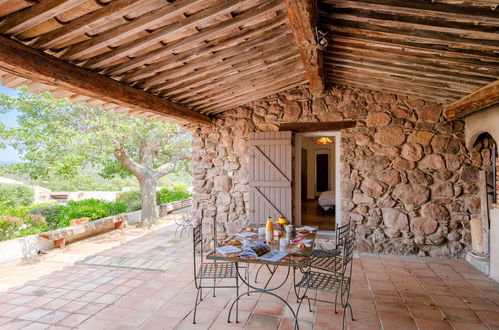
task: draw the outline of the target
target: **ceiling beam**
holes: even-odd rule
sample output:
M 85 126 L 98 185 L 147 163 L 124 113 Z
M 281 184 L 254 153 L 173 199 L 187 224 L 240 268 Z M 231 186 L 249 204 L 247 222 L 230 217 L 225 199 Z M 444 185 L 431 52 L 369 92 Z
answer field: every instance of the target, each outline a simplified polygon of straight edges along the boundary
M 33 81 L 59 87 L 78 94 L 117 104 L 124 107 L 128 107 L 184 121 L 205 124 L 211 124 L 211 119 L 179 104 L 174 103 L 106 77 L 63 61 L 3 36 L 0 36 L 0 69 Z
M 460 99 L 445 106 L 444 109 L 444 116 L 448 119 L 454 119 L 462 117 L 470 114 L 495 104 L 499 103 L 499 79 L 479 89 L 472 93 L 467 95 Z
M 325 90 L 325 79 L 323 67 L 323 61 L 321 51 L 317 48 L 317 44 L 315 27 L 318 26 L 319 14 L 318 16 L 317 0 L 286 0 L 286 4 L 288 13 L 288 17 L 299 51 L 305 70 L 306 76 L 309 81 L 311 94 L 315 96 L 321 95 Z

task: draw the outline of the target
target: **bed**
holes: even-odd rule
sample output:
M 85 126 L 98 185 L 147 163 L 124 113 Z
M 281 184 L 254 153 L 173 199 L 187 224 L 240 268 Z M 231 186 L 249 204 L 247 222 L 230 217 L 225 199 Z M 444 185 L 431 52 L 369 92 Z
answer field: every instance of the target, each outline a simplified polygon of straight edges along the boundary
M 331 190 L 327 191 L 325 191 L 320 194 L 318 201 L 319 205 L 326 211 L 335 207 L 336 202 L 335 191 Z

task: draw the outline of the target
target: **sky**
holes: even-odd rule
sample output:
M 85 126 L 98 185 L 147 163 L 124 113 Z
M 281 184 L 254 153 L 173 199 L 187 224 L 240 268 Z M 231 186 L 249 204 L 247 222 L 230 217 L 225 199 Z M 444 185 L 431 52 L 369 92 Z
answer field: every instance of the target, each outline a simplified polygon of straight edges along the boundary
M 0 163 L 5 162 L 15 162 L 19 160 L 19 157 L 16 151 L 12 147 L 8 147 L 5 149 L 0 149 Z M 17 126 L 17 120 L 18 112 L 10 110 L 5 114 L 0 114 L 0 122 L 4 123 L 7 126 Z M 18 90 L 5 87 L 0 84 L 0 94 L 3 94 L 12 96 L 17 94 Z

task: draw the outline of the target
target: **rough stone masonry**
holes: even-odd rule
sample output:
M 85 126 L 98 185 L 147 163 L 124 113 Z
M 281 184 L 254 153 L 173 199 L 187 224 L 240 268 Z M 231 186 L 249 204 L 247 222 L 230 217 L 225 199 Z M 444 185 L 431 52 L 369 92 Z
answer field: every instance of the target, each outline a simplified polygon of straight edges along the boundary
M 471 244 L 469 218 L 479 213 L 480 204 L 477 185 L 478 169 L 464 143 L 464 122 L 460 120 L 447 121 L 442 115 L 442 105 L 416 98 L 356 88 L 336 87 L 321 98 L 312 99 L 306 86 L 271 96 L 222 113 L 215 118 L 213 126 L 193 127 L 193 171 L 194 181 L 193 216 L 206 225 L 207 235 L 215 220 L 220 235 L 224 234 L 228 223 L 236 221 L 243 223 L 247 220 L 248 198 L 248 136 L 251 131 L 275 131 L 281 122 L 322 122 L 348 120 L 357 120 L 356 128 L 341 130 L 341 205 L 345 220 L 350 220 L 356 228 L 358 251 L 439 256 L 458 256 Z

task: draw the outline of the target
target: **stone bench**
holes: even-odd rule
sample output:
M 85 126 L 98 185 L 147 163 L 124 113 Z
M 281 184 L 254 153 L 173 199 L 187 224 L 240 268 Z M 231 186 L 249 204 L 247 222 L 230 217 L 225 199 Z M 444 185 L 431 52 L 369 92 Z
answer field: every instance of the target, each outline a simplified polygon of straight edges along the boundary
M 117 215 L 71 226 L 62 228 L 38 234 L 38 236 L 53 242 L 54 247 L 64 247 L 66 243 L 72 242 L 90 236 L 114 229 L 120 229 L 124 228 L 125 224 L 129 217 L 127 213 Z

